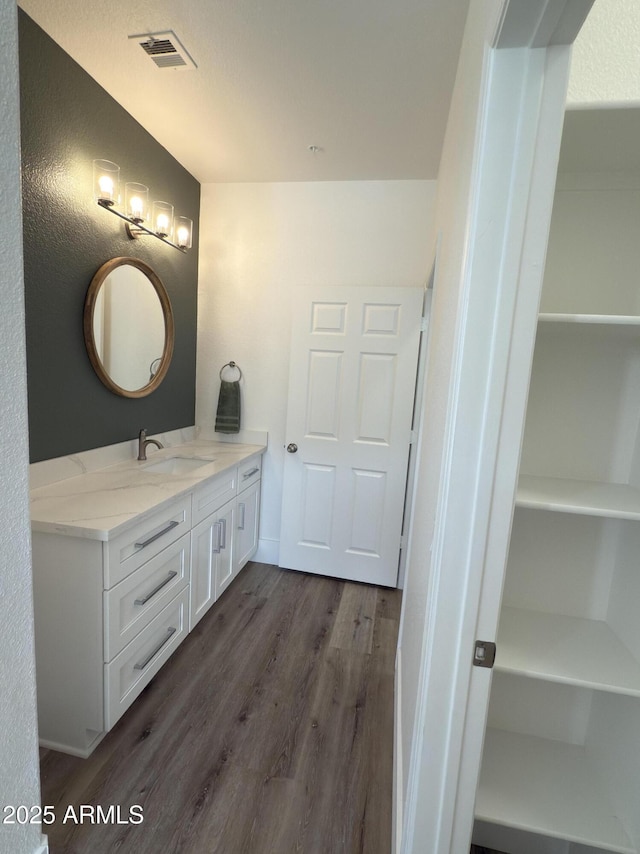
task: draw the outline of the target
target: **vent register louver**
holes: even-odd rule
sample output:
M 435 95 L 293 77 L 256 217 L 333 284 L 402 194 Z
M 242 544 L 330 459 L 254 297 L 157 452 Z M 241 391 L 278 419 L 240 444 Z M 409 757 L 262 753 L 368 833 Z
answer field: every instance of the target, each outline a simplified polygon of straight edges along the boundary
M 184 46 L 172 30 L 160 32 L 130 35 L 128 38 L 137 42 L 159 69 L 168 69 L 184 71 L 197 69 L 197 65 Z

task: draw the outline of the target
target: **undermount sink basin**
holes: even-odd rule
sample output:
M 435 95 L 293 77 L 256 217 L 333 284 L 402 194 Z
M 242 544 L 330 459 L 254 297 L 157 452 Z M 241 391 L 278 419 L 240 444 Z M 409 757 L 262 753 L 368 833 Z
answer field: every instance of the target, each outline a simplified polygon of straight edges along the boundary
M 178 475 L 188 473 L 201 467 L 211 463 L 215 460 L 209 459 L 186 457 L 169 457 L 143 467 L 146 472 L 160 473 Z

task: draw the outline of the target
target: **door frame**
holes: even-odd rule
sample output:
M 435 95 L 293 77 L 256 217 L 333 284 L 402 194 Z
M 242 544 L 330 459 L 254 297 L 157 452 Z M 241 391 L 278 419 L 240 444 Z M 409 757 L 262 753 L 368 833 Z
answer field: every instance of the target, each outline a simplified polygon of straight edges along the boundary
M 571 46 L 593 2 L 586 0 L 504 0 L 493 36 L 485 44 L 471 179 L 468 194 L 466 238 L 459 261 L 462 274 L 452 376 L 448 384 L 447 420 L 431 556 L 428 599 L 425 608 L 417 704 L 412 730 L 406 792 L 396 792 L 397 813 L 393 849 L 400 854 L 458 854 L 469 850 L 492 671 L 471 666 L 474 639 L 495 640 L 511 523 L 539 301 L 565 105 Z M 401 766 L 394 779 L 402 779 Z
M 425 286 L 423 300 L 420 339 L 419 344 L 411 430 L 412 436 L 409 451 L 409 461 L 407 470 L 401 539 L 401 547 L 397 583 L 397 588 L 403 590 L 407 566 L 408 546 L 413 515 L 414 499 L 419 458 L 418 447 L 418 438 L 423 416 L 422 407 L 425 391 L 425 384 L 431 315 L 437 273 L 438 241 L 437 241 L 431 270 Z

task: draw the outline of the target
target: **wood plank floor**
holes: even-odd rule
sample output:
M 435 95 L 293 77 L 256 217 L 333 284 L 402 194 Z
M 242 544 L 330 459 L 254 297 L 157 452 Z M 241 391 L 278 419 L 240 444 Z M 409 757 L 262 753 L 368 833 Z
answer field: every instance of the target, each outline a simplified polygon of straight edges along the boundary
M 90 758 L 83 760 L 44 749 L 41 754 L 42 804 L 55 807 L 56 823 L 45 828 L 52 854 L 287 854 L 389 854 L 391 847 L 391 810 L 394 660 L 401 592 L 286 571 L 262 564 L 249 564 L 186 640 Z M 143 806 L 143 824 L 97 824 L 62 821 L 70 805 L 77 813 L 81 805 L 119 806 L 121 821 L 127 821 L 131 805 Z

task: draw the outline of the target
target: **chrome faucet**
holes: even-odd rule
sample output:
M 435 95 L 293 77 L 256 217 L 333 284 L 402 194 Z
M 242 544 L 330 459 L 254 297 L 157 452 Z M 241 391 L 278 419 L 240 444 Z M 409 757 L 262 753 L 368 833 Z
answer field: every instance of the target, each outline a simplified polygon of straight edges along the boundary
M 160 450 L 164 447 L 162 443 L 154 439 L 146 439 L 146 428 L 142 428 L 139 433 L 138 440 L 138 455 L 137 459 L 140 461 L 144 461 L 147 459 L 146 454 L 146 449 L 149 444 L 155 444 Z

